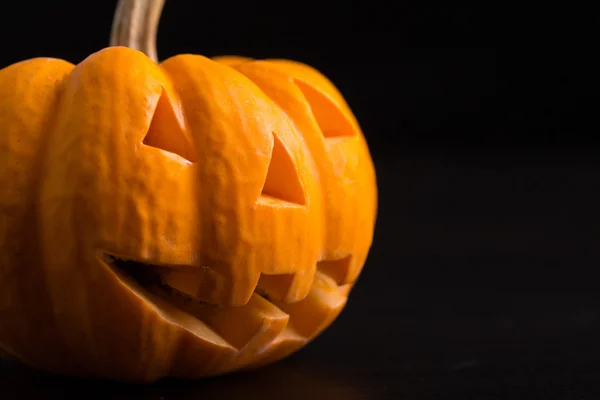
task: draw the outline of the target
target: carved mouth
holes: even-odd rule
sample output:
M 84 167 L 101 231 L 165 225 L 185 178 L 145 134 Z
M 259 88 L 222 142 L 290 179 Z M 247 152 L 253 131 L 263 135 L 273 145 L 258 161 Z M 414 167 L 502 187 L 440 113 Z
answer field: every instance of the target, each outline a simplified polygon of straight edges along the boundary
M 212 304 L 198 299 L 180 290 L 165 283 L 165 278 L 175 271 L 181 272 L 182 266 L 155 265 L 128 259 L 124 259 L 103 252 L 100 259 L 114 272 L 124 285 L 146 301 L 153 305 L 163 318 L 189 331 L 201 341 L 208 342 L 213 346 L 227 352 L 240 368 L 255 367 L 281 358 L 294 351 L 313 338 L 334 320 L 345 305 L 351 285 L 347 284 L 340 286 L 327 270 L 332 268 L 323 262 L 317 271 L 309 295 L 304 299 L 290 305 L 269 298 L 257 288 L 246 305 L 240 306 L 225 306 Z M 190 279 L 194 280 L 194 273 L 190 271 Z
M 168 285 L 164 281 L 165 276 L 174 269 L 167 266 L 150 264 L 132 260 L 124 259 L 105 253 L 103 256 L 104 261 L 117 272 L 129 278 L 146 291 L 162 298 L 170 303 L 186 312 L 194 314 L 193 310 L 194 306 L 199 307 L 215 306 L 194 297 L 178 289 Z

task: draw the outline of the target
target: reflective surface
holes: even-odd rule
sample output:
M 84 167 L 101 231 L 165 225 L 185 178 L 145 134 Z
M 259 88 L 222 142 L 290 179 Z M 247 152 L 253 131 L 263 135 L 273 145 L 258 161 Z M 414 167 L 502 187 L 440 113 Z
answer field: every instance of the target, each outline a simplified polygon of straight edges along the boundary
M 600 163 L 593 154 L 566 152 L 541 153 L 426 153 L 381 157 L 376 159 L 381 189 L 380 215 L 373 252 L 345 311 L 329 330 L 304 349 L 288 359 L 260 370 L 195 382 L 169 380 L 146 386 L 130 385 L 55 377 L 7 361 L 0 364 L 0 399 L 36 398 L 221 399 L 237 398 L 278 399 L 466 399 L 471 398 L 600 399 L 600 296 L 597 292 L 598 245 L 600 238 L 598 215 Z

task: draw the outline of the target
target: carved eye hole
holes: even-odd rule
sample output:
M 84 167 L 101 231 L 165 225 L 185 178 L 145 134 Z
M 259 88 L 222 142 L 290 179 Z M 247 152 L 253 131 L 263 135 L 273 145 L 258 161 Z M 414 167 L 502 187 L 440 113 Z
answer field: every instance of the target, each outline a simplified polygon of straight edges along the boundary
M 355 136 L 356 132 L 351 122 L 338 106 L 327 96 L 313 86 L 305 82 L 295 79 L 295 83 L 302 92 L 308 103 L 324 137 L 329 138 L 350 137 Z
M 274 139 L 274 143 L 270 162 L 261 195 L 259 200 L 265 202 L 275 199 L 300 205 L 307 205 L 305 193 L 299 177 L 297 168 L 291 156 L 280 139 L 277 134 L 273 134 Z
M 193 163 L 198 159 L 193 145 L 185 130 L 183 122 L 183 118 L 179 110 L 175 109 L 168 96 L 163 90 L 156 106 L 152 120 L 148 131 L 143 141 L 143 144 L 176 154 Z

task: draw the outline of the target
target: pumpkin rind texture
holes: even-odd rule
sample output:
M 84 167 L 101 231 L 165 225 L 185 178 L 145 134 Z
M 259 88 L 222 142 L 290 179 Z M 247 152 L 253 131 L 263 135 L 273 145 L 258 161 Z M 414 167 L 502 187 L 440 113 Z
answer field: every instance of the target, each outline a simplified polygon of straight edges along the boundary
M 364 264 L 371 244 L 377 209 L 375 173 L 367 143 L 352 112 L 337 89 L 317 71 L 298 62 L 225 57 L 210 59 L 196 55 L 177 55 L 157 65 L 140 52 L 123 47 L 111 47 L 95 53 L 76 66 L 57 59 L 32 59 L 0 69 L 0 352 L 38 368 L 63 374 L 92 376 L 131 381 L 151 381 L 168 376 L 194 378 L 261 366 L 292 354 L 322 332 L 341 312 Z

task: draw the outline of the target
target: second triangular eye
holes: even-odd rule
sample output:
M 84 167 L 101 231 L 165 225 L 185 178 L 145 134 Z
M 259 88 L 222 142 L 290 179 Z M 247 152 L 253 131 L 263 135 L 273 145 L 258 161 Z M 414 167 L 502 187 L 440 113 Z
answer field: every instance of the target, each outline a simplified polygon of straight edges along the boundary
M 348 118 L 333 100 L 316 88 L 309 84 L 299 80 L 295 80 L 295 84 L 300 89 L 309 105 L 322 133 L 325 138 L 346 137 L 350 137 L 355 135 L 355 130 L 352 124 Z
M 155 147 L 178 155 L 191 162 L 196 162 L 197 156 L 192 141 L 188 134 L 186 133 L 181 112 L 174 107 L 165 91 L 163 90 L 159 99 L 148 131 L 143 141 L 144 145 Z
M 298 173 L 298 171 L 292 158 L 278 136 L 274 134 L 274 143 L 270 162 L 264 186 L 261 195 L 301 205 L 306 205 L 306 200 L 304 191 Z

